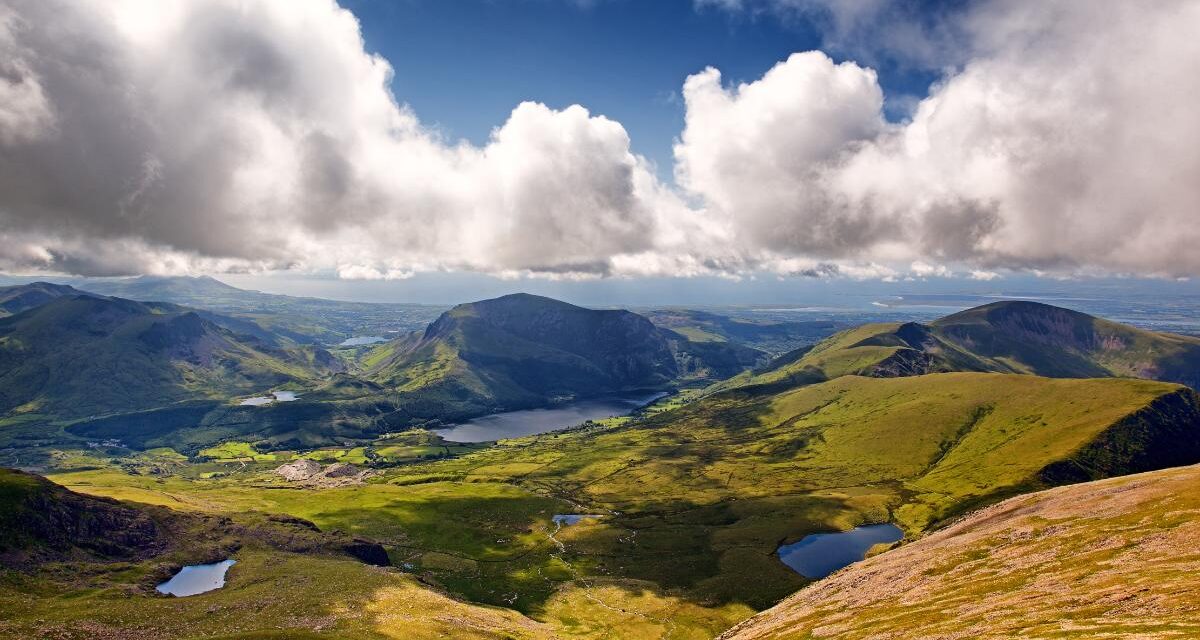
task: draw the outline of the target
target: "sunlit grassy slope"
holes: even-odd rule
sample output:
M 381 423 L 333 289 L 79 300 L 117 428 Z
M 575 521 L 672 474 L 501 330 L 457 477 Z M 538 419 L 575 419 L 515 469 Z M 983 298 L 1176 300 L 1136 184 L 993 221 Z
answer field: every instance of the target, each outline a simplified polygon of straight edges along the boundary
M 1200 467 L 1193 466 L 1076 485 L 1018 497 L 980 511 L 924 539 L 873 558 L 802 591 L 727 634 L 730 640 L 837 638 L 1188 638 L 1200 635 L 1200 584 L 1194 579 L 1200 563 Z

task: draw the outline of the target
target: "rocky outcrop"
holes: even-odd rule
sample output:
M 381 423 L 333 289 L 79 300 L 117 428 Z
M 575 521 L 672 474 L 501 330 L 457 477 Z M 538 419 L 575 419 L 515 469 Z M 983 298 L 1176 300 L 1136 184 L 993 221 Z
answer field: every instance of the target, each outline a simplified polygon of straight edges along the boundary
M 374 475 L 373 471 L 360 469 L 349 463 L 335 463 L 324 467 L 315 461 L 307 459 L 299 459 L 276 468 L 275 473 L 288 481 L 309 487 L 322 488 L 328 488 L 361 484 L 368 478 Z
M 302 482 L 310 479 L 322 470 L 322 466 L 318 463 L 312 460 L 306 459 L 299 459 L 283 465 L 277 468 L 274 472 L 290 482 Z

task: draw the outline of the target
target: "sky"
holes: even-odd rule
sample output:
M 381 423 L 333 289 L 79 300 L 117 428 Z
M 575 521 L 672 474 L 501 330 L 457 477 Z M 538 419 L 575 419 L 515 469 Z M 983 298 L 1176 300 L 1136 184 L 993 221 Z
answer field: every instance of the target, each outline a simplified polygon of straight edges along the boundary
M 98 276 L 208 274 L 256 289 L 375 299 L 470 297 L 492 290 L 607 291 L 633 300 L 706 291 L 727 302 L 820 291 L 918 288 L 972 290 L 1068 282 L 1185 282 L 1200 273 L 1200 122 L 1193 109 L 1200 97 L 1200 3 L 1191 0 L 1010 2 L 998 0 L 340 0 L 3 0 L 0 4 L 0 273 Z
M 514 106 L 530 99 L 560 110 L 577 103 L 621 123 L 630 135 L 632 150 L 654 161 L 663 180 L 671 179 L 672 147 L 684 125 L 684 109 L 680 95 L 683 79 L 710 66 L 720 68 L 730 81 L 753 81 L 793 52 L 821 48 L 818 15 L 806 20 L 728 11 L 718 5 L 698 6 L 690 0 L 615 0 L 583 2 L 544 0 L 454 0 L 447 2 L 408 0 L 350 0 L 342 3 L 360 19 L 367 50 L 387 58 L 395 69 L 393 88 L 430 125 L 441 129 L 449 137 L 484 145 L 492 129 L 506 119 Z M 908 101 L 924 95 L 940 71 L 892 63 L 879 79 L 888 95 L 896 97 L 888 115 L 897 120 L 907 116 Z M 932 2 L 927 10 L 946 10 Z

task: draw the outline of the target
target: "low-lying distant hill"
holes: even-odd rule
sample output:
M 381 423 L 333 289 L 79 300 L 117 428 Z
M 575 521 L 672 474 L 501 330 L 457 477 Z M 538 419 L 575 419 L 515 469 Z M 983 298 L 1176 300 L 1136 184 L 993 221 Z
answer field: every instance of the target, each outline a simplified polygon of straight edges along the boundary
M 660 388 L 671 382 L 680 372 L 666 337 L 646 319 L 629 311 L 587 309 L 547 298 L 525 294 L 515 294 L 495 299 L 460 305 L 443 314 L 422 333 L 378 347 L 367 358 L 367 378 L 381 385 L 406 393 L 418 392 L 453 402 L 475 403 L 481 406 L 516 408 L 543 405 L 554 399 L 605 395 L 624 391 Z
M 276 385 L 309 380 L 341 367 L 328 355 L 308 349 L 280 349 L 226 329 L 192 311 L 168 305 L 146 304 L 129 300 L 82 295 L 60 297 L 16 315 L 0 319 L 0 414 L 14 412 L 45 414 L 59 418 L 76 417 L 160 407 L 180 401 L 203 398 L 221 398 L 262 391 Z
M 735 343 L 747 346 L 775 356 L 791 351 L 801 346 L 814 343 L 829 336 L 840 327 L 837 323 L 826 320 L 788 322 L 776 321 L 755 321 L 701 310 L 681 309 L 657 309 L 643 314 L 656 325 L 679 334 L 694 343 Z
M 1190 466 L 1064 487 L 1018 497 L 980 510 L 927 537 L 870 559 L 812 585 L 721 636 L 725 640 L 833 638 L 1011 638 L 1016 637 L 1145 638 L 1194 637 L 1200 627 L 1200 584 L 1194 579 L 1200 564 L 1195 550 L 1200 546 L 1200 467 Z
M 1179 383 L 1200 388 L 1200 338 L 1147 331 L 1070 310 L 1034 302 L 1012 301 L 993 303 L 948 316 L 927 325 L 916 323 L 869 324 L 842 332 L 810 348 L 801 349 L 780 358 L 763 370 L 742 376 L 716 388 L 720 389 L 764 385 L 783 387 L 814 383 L 846 375 L 890 377 L 954 371 L 985 371 L 1073 378 L 1102 377 L 1135 377 Z
M 444 306 L 419 304 L 350 302 L 267 293 L 234 287 L 209 276 L 140 276 L 116 278 L 56 278 L 55 282 L 73 287 L 79 291 L 146 302 L 166 302 L 209 311 L 257 325 L 264 330 L 299 343 L 313 343 L 333 346 L 350 337 L 399 335 L 422 328 L 444 311 Z M 6 281 L 31 283 L 25 278 L 5 277 Z

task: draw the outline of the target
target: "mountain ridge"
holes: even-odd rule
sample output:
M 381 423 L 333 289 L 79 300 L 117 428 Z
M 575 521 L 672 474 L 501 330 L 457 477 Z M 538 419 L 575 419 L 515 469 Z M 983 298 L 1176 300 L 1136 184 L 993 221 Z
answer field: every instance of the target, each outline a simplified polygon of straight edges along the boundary
M 868 324 L 841 332 L 815 345 L 782 356 L 763 369 L 713 386 L 712 391 L 759 387 L 766 390 L 814 383 L 846 375 L 890 377 L 957 371 L 979 371 L 1028 374 L 1067 378 L 1124 377 L 1151 379 L 1200 387 L 1200 338 L 1144 330 L 1063 308 L 1031 301 L 1001 301 L 962 311 L 923 325 L 917 322 Z

